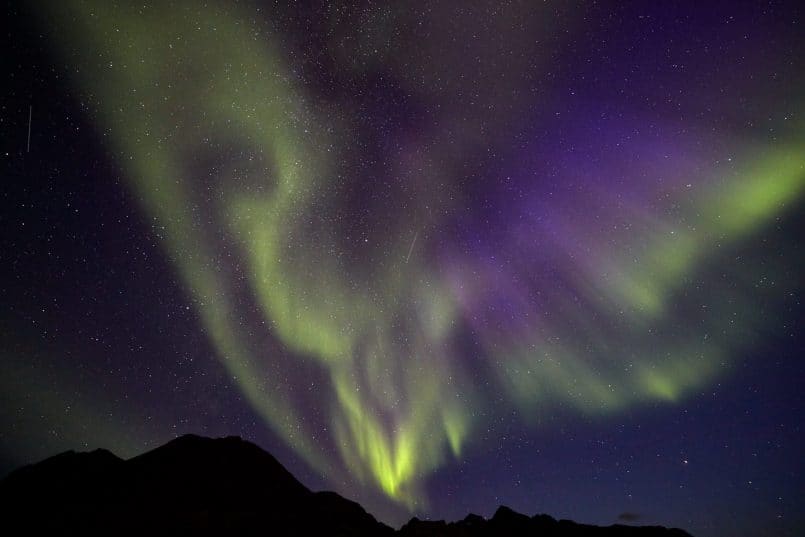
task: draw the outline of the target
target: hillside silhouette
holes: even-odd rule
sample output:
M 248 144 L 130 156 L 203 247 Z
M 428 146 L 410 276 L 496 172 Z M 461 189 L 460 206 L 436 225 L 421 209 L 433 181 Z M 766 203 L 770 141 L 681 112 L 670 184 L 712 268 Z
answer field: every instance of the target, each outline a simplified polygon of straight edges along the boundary
M 186 435 L 139 456 L 124 460 L 103 449 L 86 453 L 66 452 L 14 471 L 0 482 L 0 533 L 7 535 L 202 535 L 228 535 L 417 536 L 479 537 L 484 536 L 597 537 L 689 537 L 688 533 L 678 529 L 617 525 L 601 527 L 558 521 L 546 515 L 525 516 L 502 505 L 489 520 L 473 514 L 458 522 L 411 520 L 397 531 L 378 521 L 358 504 L 332 492 L 313 492 L 306 488 L 271 455 L 255 445 L 236 437 L 215 439 Z

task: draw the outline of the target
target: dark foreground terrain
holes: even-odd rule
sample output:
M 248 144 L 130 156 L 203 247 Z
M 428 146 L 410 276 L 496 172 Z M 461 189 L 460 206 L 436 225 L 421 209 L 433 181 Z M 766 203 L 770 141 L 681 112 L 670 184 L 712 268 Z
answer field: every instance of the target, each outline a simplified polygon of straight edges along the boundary
M 312 492 L 295 479 L 275 458 L 255 445 L 235 437 L 212 439 L 187 435 L 132 459 L 124 460 L 105 450 L 83 453 L 67 452 L 15 471 L 0 482 L 0 535 L 242 535 L 467 536 L 610 537 L 687 537 L 687 533 L 679 529 L 621 526 L 597 527 L 556 520 L 546 515 L 526 516 L 501 506 L 490 520 L 472 514 L 457 522 L 411 520 L 397 531 L 377 521 L 358 504 L 331 492 Z

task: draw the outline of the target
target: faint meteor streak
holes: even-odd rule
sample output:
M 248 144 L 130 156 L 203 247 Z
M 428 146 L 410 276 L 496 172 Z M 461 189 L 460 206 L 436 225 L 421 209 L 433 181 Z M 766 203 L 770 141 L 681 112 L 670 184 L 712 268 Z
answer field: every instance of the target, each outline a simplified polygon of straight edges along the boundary
M 29 105 L 29 121 L 28 126 L 27 147 L 27 151 L 29 154 L 30 150 L 31 128 L 32 112 L 32 105 Z
M 418 236 L 418 230 L 415 234 L 411 244 L 409 248 L 408 254 L 407 254 L 405 262 L 408 263 L 409 260 L 411 255 L 416 241 Z

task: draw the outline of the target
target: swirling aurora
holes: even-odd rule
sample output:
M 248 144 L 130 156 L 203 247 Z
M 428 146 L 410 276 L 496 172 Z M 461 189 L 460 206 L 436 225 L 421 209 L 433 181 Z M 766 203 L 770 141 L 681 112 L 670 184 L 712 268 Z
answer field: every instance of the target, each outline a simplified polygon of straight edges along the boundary
M 515 4 L 460 8 L 446 5 L 323 7 L 305 19 L 289 8 L 185 2 L 156 6 L 78 0 L 38 5 L 39 19 L 104 147 L 108 149 L 190 300 L 201 330 L 250 406 L 280 438 L 330 483 L 367 487 L 414 511 L 428 510 L 427 481 L 438 469 L 484 453 L 506 415 L 530 431 L 549 426 L 553 416 L 576 415 L 595 422 L 643 408 L 683 404 L 732 374 L 734 357 L 765 339 L 783 316 L 775 280 L 796 291 L 797 255 L 745 255 L 757 242 L 776 241 L 791 250 L 786 224 L 801 207 L 805 181 L 805 129 L 793 110 L 799 110 L 803 77 L 781 59 L 779 67 L 790 86 L 780 94 L 747 80 L 737 90 L 712 56 L 687 55 L 684 74 L 672 67 L 652 70 L 656 57 L 613 39 L 594 63 L 585 63 L 576 38 L 596 9 Z M 763 58 L 738 45 L 726 54 L 745 54 L 739 72 L 757 69 Z M 695 43 L 699 51 L 723 38 L 718 32 Z

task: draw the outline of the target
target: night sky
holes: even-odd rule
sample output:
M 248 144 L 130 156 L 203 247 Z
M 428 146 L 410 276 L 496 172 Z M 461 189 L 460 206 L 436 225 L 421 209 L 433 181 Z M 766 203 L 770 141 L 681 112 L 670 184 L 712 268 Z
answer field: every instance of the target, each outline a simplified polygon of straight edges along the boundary
M 128 458 L 185 433 L 241 436 L 267 449 L 311 489 L 334 489 L 395 527 L 412 516 L 457 519 L 472 511 L 488 517 L 498 505 L 596 524 L 621 522 L 681 526 L 697 536 L 796 536 L 805 528 L 805 310 L 802 305 L 805 213 L 805 19 L 795 2 L 640 2 L 630 3 L 454 2 L 362 3 L 46 1 L 6 4 L 0 120 L 0 473 L 67 449 L 107 448 Z

